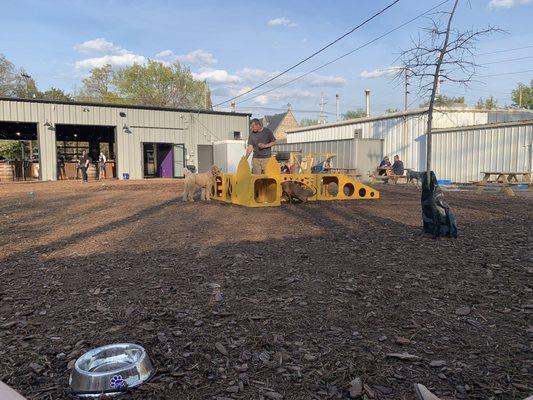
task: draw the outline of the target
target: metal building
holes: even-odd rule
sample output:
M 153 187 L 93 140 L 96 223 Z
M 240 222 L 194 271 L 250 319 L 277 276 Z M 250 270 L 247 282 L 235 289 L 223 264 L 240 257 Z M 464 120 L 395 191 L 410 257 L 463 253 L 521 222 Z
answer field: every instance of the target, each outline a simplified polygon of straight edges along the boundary
M 466 182 L 480 179 L 481 163 L 472 161 L 475 154 L 485 154 L 484 169 L 506 165 L 521 172 L 531 164 L 531 144 L 533 139 L 527 126 L 533 125 L 533 110 L 516 110 L 438 109 L 434 117 L 434 127 L 438 132 L 437 144 L 449 140 L 437 150 L 435 143 L 433 158 L 434 168 L 439 178 L 450 179 L 455 182 Z M 391 157 L 398 154 L 408 169 L 421 170 L 425 168 L 426 158 L 426 141 L 425 135 L 427 119 L 427 109 L 417 110 L 356 119 L 329 124 L 312 126 L 287 131 L 287 144 L 329 141 L 342 141 L 356 138 L 367 139 L 383 139 L 383 155 Z M 518 131 L 522 132 L 519 137 L 515 136 Z M 465 132 L 463 137 L 457 132 Z M 458 137 L 465 138 L 458 142 Z
M 0 98 L 0 139 L 38 141 L 39 179 L 44 180 L 55 180 L 57 176 L 58 154 L 66 155 L 67 159 L 72 155 L 78 154 L 81 148 L 87 150 L 93 160 L 103 148 L 113 163 L 113 175 L 119 178 L 139 179 L 151 176 L 182 177 L 185 165 L 193 165 L 200 170 L 206 170 L 212 162 L 212 141 L 246 138 L 249 130 L 249 114 L 142 106 L 4 98 Z

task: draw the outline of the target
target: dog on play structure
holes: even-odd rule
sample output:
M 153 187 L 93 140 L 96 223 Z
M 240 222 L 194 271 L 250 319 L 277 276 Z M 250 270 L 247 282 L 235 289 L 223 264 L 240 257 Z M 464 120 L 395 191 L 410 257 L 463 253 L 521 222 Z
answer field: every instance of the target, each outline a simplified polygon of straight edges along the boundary
M 208 172 L 200 173 L 194 173 L 187 169 L 185 169 L 185 174 L 184 189 L 182 197 L 182 201 L 194 201 L 194 194 L 201 188 L 201 195 L 200 200 L 210 200 L 210 195 L 211 189 L 214 185 L 216 176 L 221 174 L 221 169 L 215 165 L 213 165 Z

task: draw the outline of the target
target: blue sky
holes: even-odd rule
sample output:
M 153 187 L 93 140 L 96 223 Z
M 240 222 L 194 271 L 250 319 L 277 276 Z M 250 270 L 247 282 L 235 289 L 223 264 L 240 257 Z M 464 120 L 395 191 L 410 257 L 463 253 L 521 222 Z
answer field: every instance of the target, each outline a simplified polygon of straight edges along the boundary
M 3 4 L 0 20 L 0 51 L 17 66 L 24 67 L 43 90 L 52 86 L 74 91 L 90 68 L 108 62 L 118 66 L 154 59 L 169 62 L 176 60 L 189 64 L 197 79 L 206 79 L 212 88 L 215 104 L 251 87 L 300 60 L 353 27 L 392 1 L 391 0 L 325 1 L 133 1 L 41 1 L 19 0 Z M 259 115 L 273 113 L 291 103 L 299 118 L 316 118 L 322 92 L 327 103 L 325 109 L 330 122 L 335 120 L 335 94 L 340 94 L 340 112 L 364 106 L 364 88 L 372 90 L 372 114 L 378 114 L 389 108 L 403 108 L 403 88 L 381 70 L 393 66 L 400 49 L 409 47 L 410 41 L 428 21 L 418 19 L 395 33 L 295 83 L 261 96 L 237 104 L 237 109 Z M 486 53 L 533 45 L 533 0 L 461 0 L 454 26 L 461 30 L 494 25 L 509 32 L 484 38 L 479 42 L 477 62 L 481 64 L 492 62 L 480 70 L 479 75 L 506 74 L 533 68 L 533 48 L 482 55 Z M 443 0 L 402 0 L 387 12 L 290 73 L 287 78 L 293 78 L 351 50 L 437 5 Z M 526 82 L 533 78 L 533 71 L 519 74 L 483 77 L 466 92 L 467 102 L 474 105 L 478 98 L 493 94 L 500 105 L 511 104 L 510 91 L 519 81 Z M 444 81 L 441 93 L 455 96 L 465 94 L 462 88 Z M 284 82 L 283 78 L 265 87 L 269 89 Z M 413 107 L 421 102 L 411 96 L 410 101 Z M 441 9 L 452 7 L 451 0 Z

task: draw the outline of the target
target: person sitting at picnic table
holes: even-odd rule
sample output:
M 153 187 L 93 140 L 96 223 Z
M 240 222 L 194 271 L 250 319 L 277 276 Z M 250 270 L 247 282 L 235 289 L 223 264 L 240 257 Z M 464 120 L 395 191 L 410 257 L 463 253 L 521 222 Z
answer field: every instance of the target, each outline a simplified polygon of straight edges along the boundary
M 329 157 L 323 162 L 322 167 L 322 172 L 328 172 L 330 171 L 332 167 L 332 163 L 331 161 L 332 157 Z
M 394 158 L 394 162 L 392 165 L 392 171 L 393 175 L 400 176 L 402 176 L 404 173 L 404 165 L 402 161 L 400 159 L 398 155 L 395 155 Z
M 378 166 L 378 176 L 387 175 L 391 174 L 390 173 L 391 164 L 388 156 L 385 156 Z M 384 184 L 388 184 L 388 179 L 384 179 Z

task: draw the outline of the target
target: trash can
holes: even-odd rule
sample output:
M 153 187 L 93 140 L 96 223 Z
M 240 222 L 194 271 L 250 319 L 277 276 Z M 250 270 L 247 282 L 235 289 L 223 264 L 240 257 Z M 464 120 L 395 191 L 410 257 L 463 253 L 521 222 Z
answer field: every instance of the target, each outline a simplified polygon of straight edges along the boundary
M 123 173 L 123 179 L 125 180 L 129 180 L 129 173 Z

